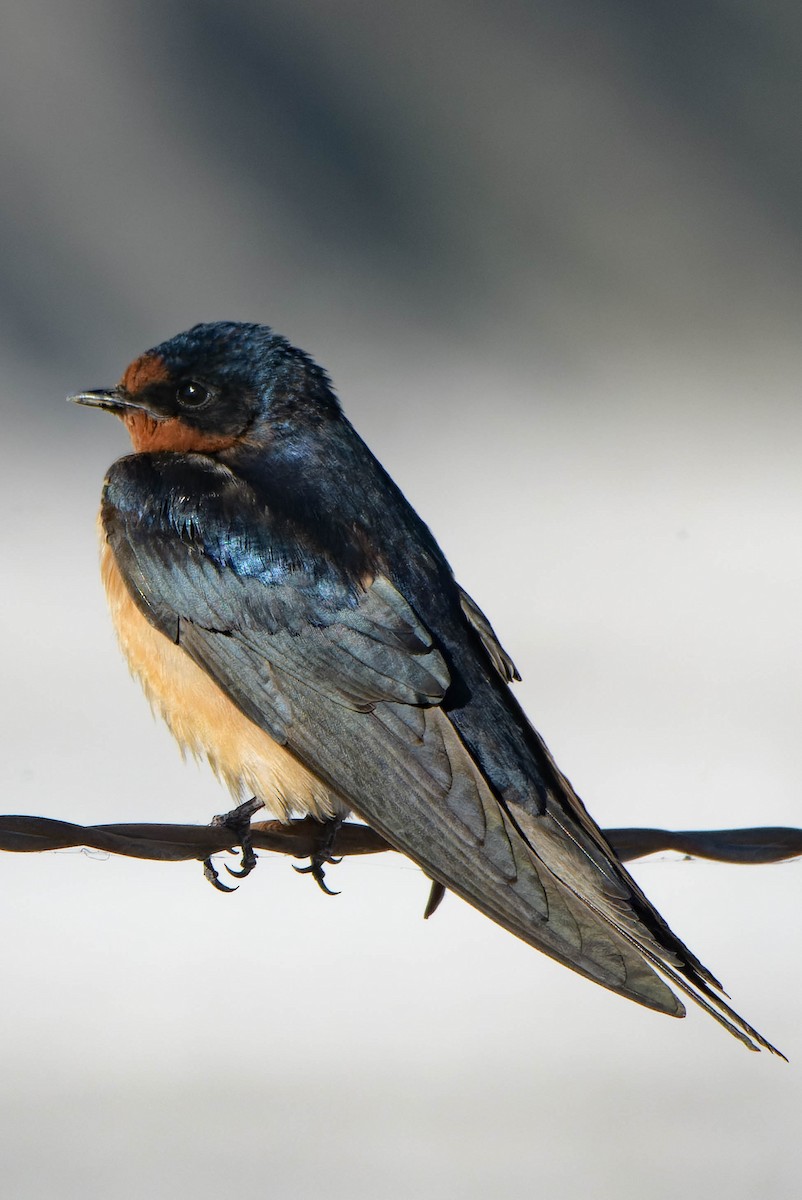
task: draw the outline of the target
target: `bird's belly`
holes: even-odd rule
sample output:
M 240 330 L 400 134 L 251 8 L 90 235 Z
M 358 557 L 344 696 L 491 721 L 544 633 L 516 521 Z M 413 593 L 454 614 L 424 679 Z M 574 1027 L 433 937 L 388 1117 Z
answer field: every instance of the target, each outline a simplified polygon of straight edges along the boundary
M 320 819 L 347 813 L 348 805 L 302 765 L 287 749 L 281 746 L 243 714 L 208 675 L 181 648 L 149 624 L 129 594 L 101 526 L 101 573 L 116 633 L 132 674 L 138 679 L 152 707 L 162 716 L 183 752 L 205 758 L 238 799 L 252 794 L 260 799 L 279 818 L 286 821 L 292 813 L 309 814 Z

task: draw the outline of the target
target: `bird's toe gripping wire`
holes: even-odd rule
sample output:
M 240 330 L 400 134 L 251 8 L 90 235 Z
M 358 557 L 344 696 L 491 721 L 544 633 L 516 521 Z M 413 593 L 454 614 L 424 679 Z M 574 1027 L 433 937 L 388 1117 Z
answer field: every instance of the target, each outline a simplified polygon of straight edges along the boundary
M 325 882 L 324 866 L 340 864 L 342 857 L 334 857 L 331 852 L 338 832 L 343 823 L 343 817 L 333 817 L 321 822 L 321 840 L 319 845 L 310 856 L 309 866 L 298 867 L 293 864 L 293 869 L 300 874 L 310 874 L 323 892 L 332 896 L 340 893 L 329 888 Z
M 238 878 L 245 878 L 255 867 L 258 861 L 253 846 L 250 830 L 251 817 L 265 805 L 255 797 L 224 814 L 218 814 L 211 820 L 210 825 L 226 828 L 236 835 L 236 843 L 241 847 L 242 853 L 240 869 L 236 870 L 226 866 L 227 873 Z M 230 886 L 223 884 L 210 856 L 203 861 L 204 876 L 217 890 L 227 893 L 237 890 L 238 885 Z

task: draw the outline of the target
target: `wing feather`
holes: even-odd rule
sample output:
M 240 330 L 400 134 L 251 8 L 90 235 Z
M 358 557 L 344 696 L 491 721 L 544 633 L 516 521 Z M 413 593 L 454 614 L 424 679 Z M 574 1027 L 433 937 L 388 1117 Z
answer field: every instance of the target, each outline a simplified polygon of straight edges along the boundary
M 343 572 L 261 504 L 251 489 L 223 466 L 198 456 L 153 454 L 119 460 L 108 477 L 102 512 L 107 536 L 123 577 L 146 618 L 195 660 L 250 719 L 282 744 L 397 848 L 411 857 L 432 877 L 526 941 L 584 975 L 640 1003 L 679 1016 L 684 1006 L 656 972 L 660 971 L 748 1044 L 769 1045 L 711 990 L 716 982 L 671 933 L 615 858 L 574 792 L 553 765 L 526 790 L 493 785 L 476 749 L 468 745 L 449 709 L 451 666 L 420 617 L 390 578 L 376 570 L 357 577 Z M 484 647 L 498 687 L 517 674 L 483 614 L 468 596 L 455 592 L 464 620 Z M 148 504 L 152 494 L 171 497 L 170 503 Z M 544 746 L 541 763 L 551 764 Z

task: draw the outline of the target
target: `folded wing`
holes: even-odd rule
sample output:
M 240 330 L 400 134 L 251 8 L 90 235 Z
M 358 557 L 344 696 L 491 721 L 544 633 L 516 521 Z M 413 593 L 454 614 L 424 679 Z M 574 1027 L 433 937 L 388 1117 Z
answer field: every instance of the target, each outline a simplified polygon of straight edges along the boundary
M 655 968 L 709 1011 L 750 1049 L 770 1045 L 727 1006 L 711 976 L 671 933 L 618 862 L 563 777 L 553 767 L 545 798 L 510 800 L 493 787 L 448 712 L 452 672 L 426 626 L 396 586 L 383 573 L 342 571 L 300 531 L 271 515 L 248 486 L 222 466 L 198 455 L 136 455 L 116 462 L 107 481 L 102 511 L 105 530 L 118 566 L 138 606 L 152 624 L 184 649 L 254 723 L 283 745 L 401 851 L 419 863 L 427 873 L 519 937 L 585 976 L 642 1004 L 679 1017 L 685 1009 Z M 516 672 L 480 610 L 464 593 L 455 593 L 465 627 L 477 633 L 502 686 Z

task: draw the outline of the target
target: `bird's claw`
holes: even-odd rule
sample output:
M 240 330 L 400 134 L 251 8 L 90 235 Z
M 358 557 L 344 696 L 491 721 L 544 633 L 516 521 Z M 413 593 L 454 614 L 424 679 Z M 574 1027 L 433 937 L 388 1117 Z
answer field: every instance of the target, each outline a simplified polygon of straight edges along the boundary
M 232 876 L 238 878 L 246 878 L 256 866 L 258 860 L 252 844 L 250 835 L 244 835 L 241 843 L 242 855 L 241 862 L 239 870 L 232 868 L 226 864 L 226 870 Z
M 253 798 L 227 813 L 216 815 L 210 823 L 212 826 L 223 827 L 230 830 L 237 835 L 237 841 L 242 850 L 241 869 L 237 870 L 226 866 L 228 873 L 237 878 L 245 878 L 257 865 L 257 857 L 254 850 L 250 833 L 250 823 L 252 815 L 264 806 L 262 801 Z M 210 856 L 203 861 L 204 876 L 217 890 L 227 893 L 237 890 L 237 886 L 228 886 L 221 882 Z
M 293 865 L 293 869 L 300 874 L 310 874 L 323 892 L 328 895 L 333 896 L 341 893 L 329 888 L 325 882 L 324 866 L 339 864 L 343 858 L 332 856 L 331 850 L 338 832 L 342 824 L 343 817 L 337 817 L 328 819 L 322 823 L 324 834 L 321 845 L 310 856 L 309 866 L 301 867 Z
M 219 875 L 212 862 L 211 858 L 208 858 L 203 861 L 203 871 L 205 879 L 213 885 L 217 890 L 226 893 L 230 893 L 239 889 L 237 885 L 231 886 L 226 885 L 220 880 Z
M 342 861 L 341 858 L 336 858 L 314 854 L 311 858 L 309 866 L 299 867 L 292 864 L 295 871 L 300 874 L 311 874 L 313 878 L 323 892 L 330 896 L 339 895 L 339 892 L 329 888 L 325 882 L 324 864 L 336 864 Z

